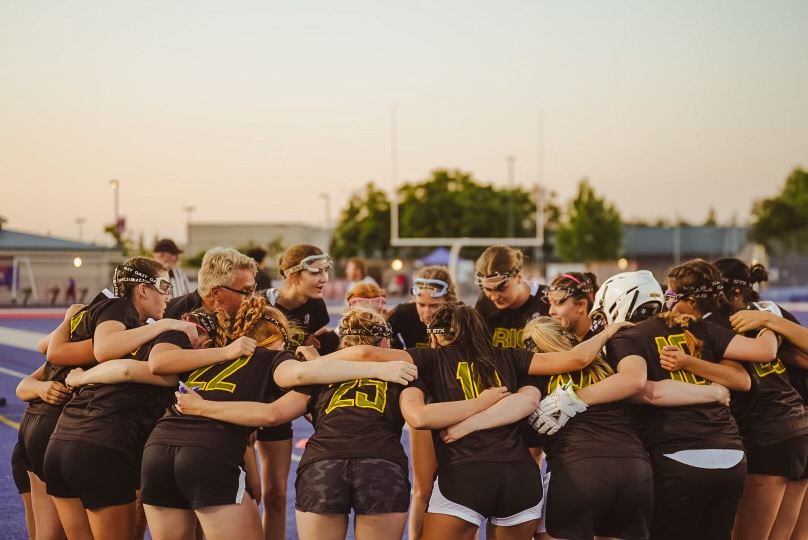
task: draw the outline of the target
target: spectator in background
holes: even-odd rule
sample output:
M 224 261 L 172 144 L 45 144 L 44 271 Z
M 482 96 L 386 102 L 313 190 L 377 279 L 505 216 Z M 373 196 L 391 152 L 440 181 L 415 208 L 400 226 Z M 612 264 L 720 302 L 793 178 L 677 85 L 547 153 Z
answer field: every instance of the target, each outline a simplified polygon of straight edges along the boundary
M 183 251 L 179 249 L 174 241 L 166 238 L 158 241 L 155 245 L 152 257 L 168 269 L 169 275 L 169 279 L 172 285 L 172 298 L 183 296 L 193 291 L 189 280 L 185 273 L 179 268 L 179 264 L 180 255 Z
M 378 285 L 375 279 L 367 274 L 365 262 L 361 258 L 353 257 L 348 260 L 345 267 L 346 275 L 348 282 L 346 288 L 346 300 L 347 298 L 347 294 L 351 292 L 351 289 L 359 283 L 368 283 Z
M 271 288 L 271 279 L 266 268 L 265 260 L 267 253 L 267 251 L 259 247 L 255 247 L 247 251 L 246 255 L 254 259 L 258 266 L 258 270 L 255 276 L 256 286 L 258 291 L 263 291 Z
M 65 301 L 72 304 L 76 303 L 76 283 L 74 277 L 68 277 L 68 283 L 67 287 L 65 291 Z

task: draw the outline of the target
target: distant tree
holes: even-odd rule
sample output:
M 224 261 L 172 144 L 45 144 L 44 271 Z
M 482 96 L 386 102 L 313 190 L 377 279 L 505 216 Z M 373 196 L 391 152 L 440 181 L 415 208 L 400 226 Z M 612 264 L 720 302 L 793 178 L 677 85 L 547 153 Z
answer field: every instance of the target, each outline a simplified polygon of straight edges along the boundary
M 376 187 L 372 181 L 365 185 L 364 192 L 354 194 L 349 201 L 348 207 L 343 210 L 333 233 L 331 244 L 329 251 L 332 256 L 339 259 L 358 255 L 368 257 L 373 256 L 386 257 L 390 250 L 390 202 L 385 192 Z
M 759 200 L 754 203 L 752 211 L 754 219 L 749 232 L 750 239 L 765 245 L 771 250 L 777 252 L 796 252 L 803 253 L 808 252 L 808 172 L 798 167 L 790 174 L 780 194 L 772 198 Z
M 618 210 L 612 205 L 597 196 L 585 177 L 578 185 L 577 195 L 568 205 L 565 218 L 559 226 L 557 238 L 557 251 L 562 260 L 577 262 L 616 259 L 621 253 L 623 238 L 623 227 Z
M 514 237 L 534 236 L 535 228 L 535 200 L 530 193 L 520 188 L 512 189 L 497 189 L 490 185 L 478 184 L 470 174 L 456 170 L 442 170 L 434 170 L 429 180 L 415 184 L 405 184 L 400 190 L 401 201 L 400 210 L 400 229 L 402 236 L 422 238 L 435 237 L 507 237 L 509 214 L 513 210 Z
M 717 220 L 716 211 L 714 207 L 710 207 L 707 218 L 704 223 L 704 226 L 717 226 L 718 224 Z

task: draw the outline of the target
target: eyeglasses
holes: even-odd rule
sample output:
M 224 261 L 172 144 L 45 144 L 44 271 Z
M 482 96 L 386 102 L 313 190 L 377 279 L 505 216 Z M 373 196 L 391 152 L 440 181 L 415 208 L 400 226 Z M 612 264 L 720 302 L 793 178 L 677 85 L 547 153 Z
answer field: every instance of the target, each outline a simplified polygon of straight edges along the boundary
M 442 280 L 421 278 L 415 278 L 413 281 L 413 286 L 410 293 L 414 296 L 418 296 L 421 291 L 428 290 L 434 291 L 429 293 L 429 297 L 436 298 L 441 297 L 447 294 L 449 286 L 448 283 Z
M 322 253 L 322 254 L 305 257 L 299 264 L 291 267 L 284 272 L 284 276 L 287 277 L 293 273 L 305 270 L 311 273 L 317 274 L 322 271 L 327 273 L 333 268 L 333 264 L 328 253 Z M 322 267 L 311 266 L 309 263 L 321 260 L 326 261 L 326 265 Z
M 491 292 L 502 292 L 506 287 L 508 281 L 519 272 L 516 269 L 508 272 L 498 272 L 487 275 L 477 272 L 475 276 L 475 283 L 481 290 Z
M 231 291 L 238 294 L 244 295 L 246 297 L 252 296 L 256 291 L 257 285 L 253 284 L 252 286 L 245 288 L 241 290 L 222 285 L 218 287 Z
M 173 286 L 169 280 L 165 278 L 161 277 L 152 278 L 152 284 L 156 289 L 160 293 L 164 295 L 170 295 L 173 290 Z

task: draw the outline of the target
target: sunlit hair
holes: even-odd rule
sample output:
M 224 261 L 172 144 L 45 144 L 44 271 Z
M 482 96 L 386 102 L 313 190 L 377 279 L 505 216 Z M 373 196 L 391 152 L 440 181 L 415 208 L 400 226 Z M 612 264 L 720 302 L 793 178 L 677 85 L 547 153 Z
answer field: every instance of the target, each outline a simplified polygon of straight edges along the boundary
M 490 336 L 484 321 L 478 312 L 470 306 L 453 302 L 440 305 L 434 315 L 429 327 L 436 327 L 451 328 L 451 333 L 442 334 L 451 341 L 446 347 L 454 347 L 462 358 L 473 360 L 474 368 L 472 374 L 474 383 L 480 391 L 492 387 L 496 387 L 501 385 L 496 369 L 494 346 L 491 342 Z
M 226 311 L 222 310 L 218 310 L 212 313 L 202 310 L 197 310 L 182 317 L 185 320 L 196 324 L 199 329 L 205 331 L 215 347 L 223 347 L 229 342 L 229 332 L 230 320 Z
M 497 273 L 503 274 L 506 273 L 518 273 L 523 269 L 524 263 L 524 256 L 522 252 L 502 245 L 488 247 L 477 260 L 475 264 L 475 271 L 485 276 Z
M 685 344 L 689 350 L 690 355 L 697 358 L 702 358 L 703 346 L 703 341 L 699 340 L 688 328 L 690 323 L 699 320 L 692 315 L 670 312 L 669 310 L 656 316 L 666 321 L 668 328 L 678 326 L 684 329 Z
M 349 329 L 370 332 L 373 327 L 385 326 L 386 322 L 382 314 L 377 310 L 373 308 L 365 306 L 355 306 L 348 310 L 343 316 L 340 322 L 340 330 Z M 356 345 L 379 345 L 385 338 L 380 336 L 366 335 L 340 335 L 340 348 L 344 348 Z
M 671 269 L 668 274 L 668 287 L 683 295 L 683 298 L 692 298 L 701 314 L 705 314 L 723 309 L 726 301 L 721 292 L 722 287 L 721 275 L 717 268 L 711 264 L 701 259 L 693 259 Z
M 235 317 L 230 337 L 234 340 L 240 337 L 245 336 L 255 339 L 260 347 L 269 347 L 279 341 L 286 341 L 285 346 L 287 348 L 294 344 L 287 341 L 294 341 L 292 336 L 295 331 L 281 311 L 269 305 L 265 297 L 250 297 L 242 303 Z M 285 340 L 285 336 L 290 339 Z
M 166 267 L 157 261 L 147 257 L 133 257 L 124 262 L 121 266 L 130 268 L 136 271 L 146 275 L 151 278 L 157 278 L 160 274 L 168 271 Z M 125 281 L 121 281 L 116 284 L 118 292 L 118 296 L 122 298 L 133 299 L 133 292 L 140 283 Z
M 550 285 L 550 289 L 557 288 L 564 288 L 569 289 L 571 293 L 569 297 L 575 300 L 586 300 L 587 308 L 587 312 L 591 311 L 593 306 L 595 295 L 599 288 L 597 281 L 597 277 L 591 272 L 566 272 L 568 273 L 558 275 Z M 577 290 L 583 288 L 589 289 L 592 292 L 581 292 Z
M 216 247 L 209 250 L 204 255 L 198 277 L 198 294 L 203 297 L 209 296 L 214 287 L 230 286 L 235 279 L 237 271 L 244 269 L 250 270 L 254 276 L 257 270 L 257 264 L 254 259 L 231 248 Z
M 349 292 L 347 296 L 347 300 L 350 306 L 353 307 L 359 305 L 371 307 L 375 307 L 375 304 L 362 302 L 363 299 L 369 299 L 386 298 L 386 291 L 374 283 L 360 282 L 353 287 Z
M 540 316 L 528 321 L 523 331 L 523 339 L 530 338 L 535 344 L 534 352 L 557 352 L 568 351 L 578 344 L 577 338 L 567 330 L 561 321 L 550 317 Z M 609 376 L 614 374 L 614 369 L 599 355 L 595 360 L 581 371 L 596 381 L 602 380 Z
M 285 276 L 287 280 L 290 278 L 297 279 L 293 277 L 298 273 L 294 273 L 289 276 L 285 275 L 287 270 L 301 263 L 304 258 L 314 255 L 320 255 L 324 252 L 319 248 L 310 244 L 296 244 L 290 247 L 279 256 L 277 261 L 281 276 Z
M 732 303 L 736 296 L 740 296 L 746 305 L 760 300 L 760 294 L 752 287 L 758 283 L 768 282 L 770 276 L 764 265 L 756 263 L 749 266 L 738 258 L 720 258 L 712 264 L 720 271 L 724 288 L 723 292 L 728 301 Z
M 441 280 L 448 284 L 448 288 L 447 292 L 443 297 L 448 302 L 456 302 L 457 300 L 455 285 L 452 279 L 447 267 L 436 265 L 422 267 L 413 274 L 413 278 L 430 279 Z M 422 288 L 429 289 L 429 285 L 426 285 Z

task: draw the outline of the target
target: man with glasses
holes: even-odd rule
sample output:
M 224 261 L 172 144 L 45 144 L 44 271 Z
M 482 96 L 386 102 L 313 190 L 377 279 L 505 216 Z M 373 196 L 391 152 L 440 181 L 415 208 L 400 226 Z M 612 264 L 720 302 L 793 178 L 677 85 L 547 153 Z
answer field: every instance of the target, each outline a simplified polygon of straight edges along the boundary
M 254 294 L 256 289 L 255 275 L 257 270 L 257 264 L 253 259 L 231 248 L 216 247 L 205 253 L 199 273 L 199 285 L 196 291 L 170 300 L 164 316 L 177 319 L 185 314 L 198 309 L 204 309 L 211 312 L 222 308 L 233 318 L 242 302 Z

